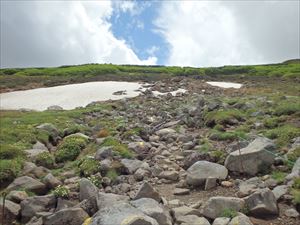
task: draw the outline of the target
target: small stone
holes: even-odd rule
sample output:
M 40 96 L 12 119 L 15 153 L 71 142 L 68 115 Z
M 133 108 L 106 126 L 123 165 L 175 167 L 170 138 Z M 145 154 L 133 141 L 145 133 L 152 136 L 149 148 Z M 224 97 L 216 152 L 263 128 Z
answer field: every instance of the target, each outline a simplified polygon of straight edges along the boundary
M 190 193 L 190 190 L 189 189 L 179 188 L 175 188 L 174 192 L 172 193 L 175 195 L 186 195 Z
M 221 186 L 226 187 L 232 187 L 234 185 L 233 182 L 227 181 L 222 181 L 221 184 Z
M 298 211 L 293 208 L 289 209 L 288 209 L 284 212 L 287 217 L 291 217 L 295 218 L 299 217 L 299 213 L 297 212 Z
M 219 217 L 215 219 L 212 225 L 228 225 L 230 221 L 230 218 L 224 217 Z
M 177 181 L 179 177 L 179 175 L 177 171 L 164 171 L 160 173 L 158 177 L 162 179 L 170 180 L 173 181 Z

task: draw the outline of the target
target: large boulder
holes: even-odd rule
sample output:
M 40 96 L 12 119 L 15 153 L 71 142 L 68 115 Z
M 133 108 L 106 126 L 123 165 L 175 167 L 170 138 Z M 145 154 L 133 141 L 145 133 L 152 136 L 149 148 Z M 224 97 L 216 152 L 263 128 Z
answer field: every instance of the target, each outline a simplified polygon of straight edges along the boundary
M 151 198 L 159 202 L 161 201 L 161 197 L 159 193 L 147 182 L 144 182 L 140 187 L 135 195 L 133 199 L 136 200 L 142 198 Z
M 276 147 L 273 141 L 267 138 L 262 137 L 258 137 L 246 147 L 235 151 L 230 153 L 227 157 L 225 161 L 225 166 L 228 170 L 236 172 L 245 173 L 250 175 L 254 175 L 259 172 L 263 172 L 267 169 L 273 164 L 275 159 L 275 155 L 270 151 L 273 151 Z
M 189 185 L 196 186 L 200 186 L 204 185 L 207 178 L 211 178 L 224 179 L 228 176 L 228 171 L 224 166 L 206 161 L 199 161 L 195 163 L 187 170 L 187 176 L 186 180 Z
M 28 193 L 27 195 L 26 191 L 11 191 L 6 197 L 7 200 L 10 200 L 16 203 L 19 203 L 28 197 Z
M 239 198 L 233 197 L 224 197 L 218 196 L 216 197 L 211 197 L 202 207 L 202 214 L 206 217 L 213 219 L 214 219 L 223 215 L 221 214 L 225 212 L 223 211 L 229 209 L 235 211 L 239 211 L 244 208 L 245 202 L 244 200 Z
M 53 189 L 62 184 L 62 182 L 51 174 L 52 173 L 48 173 L 44 178 L 43 181 L 49 189 Z
M 113 146 L 103 146 L 105 147 L 100 147 L 102 148 L 98 149 L 95 155 L 95 159 L 100 160 L 101 160 L 112 157 L 113 155 Z
M 26 199 L 21 202 L 21 209 L 22 221 L 25 222 L 29 221 L 29 220 L 39 212 L 46 212 L 50 210 L 51 209 L 55 208 L 56 203 L 56 199 L 54 195 L 47 195 L 43 196 L 36 196 L 30 197 Z
M 91 223 L 91 225 L 110 225 L 114 224 L 127 225 L 159 225 L 157 221 L 154 219 L 148 216 L 138 209 L 134 207 L 128 203 L 124 203 L 115 204 L 104 208 L 99 210 L 93 217 Z
M 4 221 L 4 224 L 2 225 L 9 225 L 13 224 L 13 223 L 18 217 L 21 209 L 19 205 L 11 201 L 7 200 L 5 200 L 5 205 L 3 210 L 3 200 L 4 199 L 0 198 L 0 221 Z M 4 211 L 4 215 L 3 214 Z M 4 216 L 4 218 L 2 217 Z
M 40 181 L 27 176 L 23 176 L 15 179 L 7 188 L 8 191 L 23 189 L 28 191 L 33 192 L 37 194 L 45 194 L 47 191 L 46 185 L 40 182 Z
M 82 225 L 83 223 L 89 216 L 82 208 L 66 208 L 68 209 L 63 209 L 49 216 L 44 218 L 44 225 Z
M 172 225 L 172 220 L 169 211 L 156 201 L 150 198 L 144 198 L 136 200 L 130 202 L 133 206 L 140 210 L 147 215 L 153 218 L 157 221 L 159 225 Z
M 133 174 L 137 171 L 136 170 L 140 168 L 143 163 L 142 161 L 134 159 L 123 159 L 122 158 L 121 163 L 124 167 L 126 173 L 129 174 Z
M 249 210 L 249 214 L 254 216 L 257 217 L 264 217 L 272 215 L 277 215 L 278 213 L 277 203 L 276 198 L 272 191 L 270 189 L 266 188 L 258 190 L 249 196 L 245 198 L 244 199 L 246 204 L 246 208 Z
M 113 193 L 108 193 L 98 192 L 98 194 L 96 198 L 97 204 L 97 206 L 99 210 L 109 206 L 111 206 L 115 204 L 119 204 L 123 202 L 127 202 L 129 201 L 129 197 L 121 195 L 111 194 Z
M 189 215 L 193 215 L 200 216 L 201 214 L 199 210 L 186 206 L 179 206 L 181 207 L 176 207 L 171 210 L 171 212 L 172 216 L 176 219 L 174 220 L 179 220 L 180 217 Z
M 87 199 L 94 198 L 96 199 L 98 192 L 99 191 L 97 187 L 89 180 L 85 178 L 82 178 L 79 183 L 79 191 L 80 189 L 79 197 L 80 201 Z

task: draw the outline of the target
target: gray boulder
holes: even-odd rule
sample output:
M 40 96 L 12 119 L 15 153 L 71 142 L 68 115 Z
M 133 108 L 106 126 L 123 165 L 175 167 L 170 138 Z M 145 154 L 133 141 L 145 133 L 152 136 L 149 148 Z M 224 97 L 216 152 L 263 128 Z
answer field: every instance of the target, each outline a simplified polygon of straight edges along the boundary
M 96 198 L 97 204 L 97 206 L 99 210 L 109 206 L 111 206 L 115 204 L 119 204 L 123 202 L 127 202 L 129 201 L 129 197 L 121 195 L 111 194 L 113 193 L 108 193 L 98 192 L 98 194 Z
M 98 189 L 91 181 L 85 178 L 82 178 L 79 183 L 79 191 L 80 189 L 79 197 L 80 201 L 85 200 L 83 199 L 88 199 L 92 198 L 96 199 L 96 197 L 98 193 L 99 190 Z
M 4 221 L 4 223 L 3 225 L 9 225 L 13 224 L 13 223 L 18 217 L 21 209 L 19 205 L 11 201 L 7 200 L 5 200 L 5 206 L 3 210 L 3 200 L 4 199 L 0 198 L 0 220 L 1 222 Z M 4 218 L 4 220 L 3 221 L 3 216 L 6 216 Z M 4 215 L 3 215 L 3 211 L 4 211 Z
M 238 216 L 234 217 L 230 222 L 228 225 L 235 225 L 239 224 L 244 225 L 253 225 L 253 224 L 249 218 L 245 215 L 241 213 L 239 213 Z
M 25 150 L 25 152 L 28 158 L 33 161 L 39 154 L 46 152 L 48 153 L 49 151 L 46 149 L 32 149 L 28 150 Z
M 134 225 L 159 225 L 156 220 L 146 215 L 141 211 L 128 203 L 122 203 L 111 205 L 99 210 L 93 217 L 92 220 L 91 225 L 111 225 L 115 224 Z
M 55 208 L 56 203 L 56 199 L 54 195 L 47 195 L 43 196 L 36 196 L 30 197 L 22 201 L 20 205 L 21 205 L 21 209 L 22 221 L 25 222 L 29 221 L 32 217 L 37 215 L 38 212 L 45 212 L 50 210 L 51 209 Z
M 223 215 L 222 214 L 226 209 L 230 209 L 238 212 L 239 211 L 244 208 L 245 202 L 243 199 L 232 197 L 224 197 L 218 196 L 216 197 L 211 197 L 202 207 L 202 214 L 206 217 L 213 219 L 214 219 Z
M 209 221 L 206 218 L 197 216 L 195 215 L 185 215 L 187 216 L 182 216 L 177 219 L 177 222 L 181 224 L 182 225 L 210 225 Z
M 286 185 L 278 185 L 280 186 L 276 186 L 272 191 L 276 199 L 277 200 L 278 200 L 284 195 L 288 192 L 289 187 Z
M 265 189 L 261 189 L 256 191 L 256 192 L 245 198 L 244 199 L 246 203 L 246 206 L 249 211 L 249 215 L 250 214 L 257 217 L 263 217 L 271 215 L 277 215 L 278 213 L 277 203 L 276 198 L 272 191 L 270 189 L 266 188 Z
M 199 210 L 186 206 L 181 206 L 179 207 L 173 208 L 171 211 L 171 213 L 175 220 L 178 220 L 180 217 L 189 215 L 193 215 L 200 216 L 201 214 Z
M 113 156 L 113 147 L 111 146 L 103 146 L 105 147 L 100 147 L 102 148 L 98 149 L 95 155 L 95 159 L 100 160 L 108 158 Z
M 187 170 L 187 176 L 186 180 L 189 185 L 196 186 L 200 186 L 204 185 L 207 178 L 211 178 L 224 179 L 228 176 L 228 171 L 224 166 L 206 161 L 199 161 L 195 163 Z
M 179 178 L 179 173 L 176 171 L 162 171 L 159 175 L 158 177 L 162 179 L 170 180 L 173 181 L 177 181 Z
M 33 192 L 37 194 L 45 194 L 47 191 L 46 185 L 40 182 L 40 181 L 27 176 L 23 176 L 15 179 L 7 188 L 8 191 L 23 189 L 28 191 Z
M 140 187 L 135 195 L 133 199 L 136 200 L 142 198 L 151 198 L 159 202 L 161 201 L 161 199 L 160 195 L 148 182 L 144 182 Z
M 82 208 L 66 208 L 68 209 L 63 209 L 49 216 L 44 218 L 44 225 L 82 225 L 83 223 L 89 216 Z
M 230 221 L 230 218 L 224 217 L 219 217 L 215 219 L 212 225 L 228 225 Z
M 50 173 L 48 174 L 44 177 L 43 182 L 46 184 L 47 188 L 52 189 L 53 189 L 62 184 L 62 182 L 55 177 Z
M 6 197 L 7 200 L 10 200 L 16 203 L 19 203 L 28 197 L 28 194 L 24 191 L 11 191 Z
M 132 205 L 143 212 L 145 214 L 153 218 L 157 221 L 159 225 L 172 225 L 172 220 L 169 211 L 155 200 L 150 198 L 143 198 L 133 201 L 131 201 L 130 204 Z
M 139 160 L 133 159 L 134 160 L 130 159 L 123 159 L 122 158 L 121 163 L 124 167 L 126 173 L 130 174 L 134 174 L 136 171 L 136 170 L 140 168 L 143 162 Z
M 258 137 L 245 148 L 230 153 L 227 157 L 225 161 L 225 166 L 228 170 L 242 173 L 246 173 L 250 175 L 254 175 L 260 172 L 265 172 L 264 170 L 269 168 L 273 164 L 275 159 L 275 155 L 271 151 L 275 150 L 275 145 L 273 141 L 267 138 L 262 137 Z

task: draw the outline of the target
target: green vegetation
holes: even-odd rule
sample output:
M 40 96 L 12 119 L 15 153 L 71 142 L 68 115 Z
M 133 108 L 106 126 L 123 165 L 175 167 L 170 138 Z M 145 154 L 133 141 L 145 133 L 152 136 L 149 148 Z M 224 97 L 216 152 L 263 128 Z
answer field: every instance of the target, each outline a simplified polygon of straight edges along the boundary
M 300 66 L 299 59 L 278 64 L 264 65 L 240 66 L 227 66 L 212 68 L 173 67 L 159 66 L 148 66 L 126 65 L 98 64 L 91 64 L 45 68 L 20 68 L 0 69 L 0 88 L 10 88 L 23 87 L 30 84 L 39 83 L 43 86 L 53 86 L 64 83 L 78 83 L 86 81 L 105 80 L 155 80 L 175 76 L 247 76 L 251 77 L 256 76 L 273 77 L 296 78 L 300 77 Z
M 58 186 L 54 189 L 52 193 L 56 196 L 54 197 L 68 198 L 69 196 L 69 192 L 70 192 L 68 188 L 62 185 L 60 185 Z
M 220 216 L 221 217 L 233 218 L 237 216 L 238 215 L 237 211 L 229 208 L 225 208 L 222 212 Z
M 300 103 L 298 102 L 288 101 L 284 101 L 286 102 L 280 102 L 280 103 L 274 110 L 274 114 L 278 116 L 285 115 L 289 115 L 293 114 L 297 112 L 300 112 Z
M 70 136 L 72 137 L 67 137 L 63 139 L 63 141 L 59 144 L 56 152 L 55 153 L 55 158 L 56 162 L 60 162 L 71 161 L 75 160 L 80 153 L 82 149 L 86 146 L 88 141 L 85 138 L 77 136 Z
M 42 166 L 50 169 L 54 167 L 55 161 L 54 156 L 52 155 L 48 152 L 45 152 L 41 153 L 36 157 L 35 162 L 38 166 Z
M 11 159 L 5 160 L 7 159 L 1 159 L 0 162 L 0 182 L 1 186 L 12 181 L 12 180 L 18 176 L 21 171 L 23 163 L 23 160 L 19 158 L 14 158 L 16 159 Z
M 100 171 L 100 165 L 99 161 L 89 156 L 87 156 L 78 161 L 78 165 L 79 171 L 81 176 L 88 177 L 95 174 Z
M 276 180 L 279 184 L 283 183 L 287 174 L 288 173 L 286 173 L 279 171 L 273 171 L 271 177 Z
M 105 176 L 109 178 L 111 178 L 109 179 L 113 182 L 117 179 L 118 175 L 117 171 L 114 169 L 109 169 Z
M 235 109 L 232 109 L 228 110 L 221 110 L 209 112 L 205 115 L 205 124 L 208 126 L 212 127 L 218 124 L 224 125 L 227 124 L 232 124 L 233 122 L 233 120 L 241 120 L 244 116 L 244 114 L 240 111 Z
M 269 129 L 272 129 L 279 126 L 280 122 L 282 122 L 282 119 L 277 117 L 273 118 L 266 118 L 263 122 L 264 126 Z
M 247 134 L 241 131 L 231 131 L 221 132 L 216 130 L 212 130 L 210 136 L 208 137 L 212 140 L 223 141 L 231 140 L 230 141 L 241 139 L 247 139 Z
M 120 143 L 119 141 L 112 137 L 107 137 L 104 141 L 101 146 L 113 146 L 113 150 L 117 153 L 121 155 L 122 157 L 127 158 L 132 158 L 134 154 L 133 153 L 133 152 L 128 149 L 127 145 Z
M 101 177 L 94 175 L 91 176 L 86 178 L 89 180 L 97 187 L 100 187 L 101 185 Z
M 297 147 L 297 148 L 290 150 L 286 155 L 288 160 L 293 161 L 291 162 L 296 162 L 296 161 L 300 156 L 300 147 Z
M 300 135 L 300 128 L 295 127 L 291 125 L 286 125 L 265 131 L 265 136 L 271 139 L 276 139 L 276 143 L 281 147 L 285 146 L 294 138 Z

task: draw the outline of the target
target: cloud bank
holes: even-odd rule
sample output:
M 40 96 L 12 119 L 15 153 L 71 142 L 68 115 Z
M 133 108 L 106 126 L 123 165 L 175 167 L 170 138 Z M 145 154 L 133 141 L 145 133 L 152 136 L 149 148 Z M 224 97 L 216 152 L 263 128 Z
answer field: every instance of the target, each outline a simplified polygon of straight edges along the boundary
M 153 56 L 145 60 L 141 60 L 127 44 L 124 40 L 117 39 L 113 34 L 110 28 L 111 25 L 108 20 L 112 14 L 113 9 L 111 1 L 94 1 L 90 2 L 86 1 L 48 1 L 31 1 L 1 2 L 1 67 L 18 67 L 41 66 L 55 66 L 71 64 L 98 63 L 133 64 L 155 64 L 157 59 Z M 130 7 L 125 5 L 124 9 Z
M 169 45 L 170 53 L 165 64 L 172 65 L 205 66 L 218 66 L 226 64 L 254 64 L 275 62 L 279 62 L 291 58 L 300 58 L 300 53 L 299 44 L 300 40 L 299 35 L 299 9 L 300 11 L 299 1 L 215 1 L 211 2 L 205 1 L 176 1 L 172 2 L 166 1 L 159 10 L 159 15 L 155 23 L 157 30 L 164 38 Z

